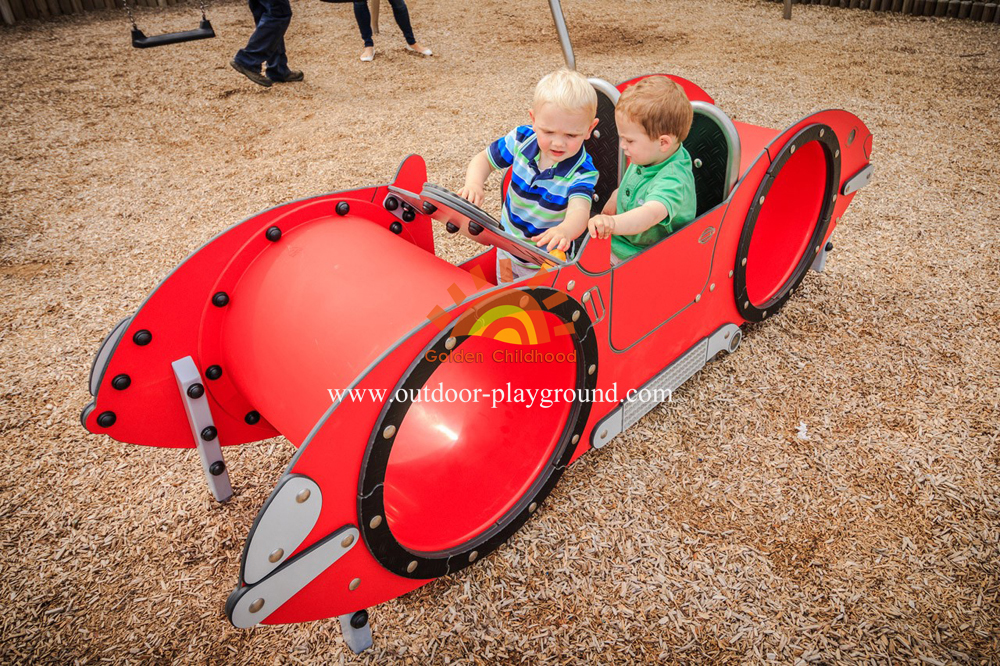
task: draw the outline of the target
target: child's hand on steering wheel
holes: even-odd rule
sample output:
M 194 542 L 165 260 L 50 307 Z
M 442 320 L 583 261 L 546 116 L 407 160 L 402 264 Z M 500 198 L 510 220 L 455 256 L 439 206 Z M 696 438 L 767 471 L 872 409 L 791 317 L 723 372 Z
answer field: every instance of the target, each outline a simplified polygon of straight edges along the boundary
M 565 252 L 569 250 L 573 239 L 567 236 L 564 230 L 560 229 L 560 225 L 546 230 L 541 234 L 530 239 L 540 247 L 544 247 L 546 251 L 551 253 L 554 248 Z
M 481 206 L 484 200 L 484 188 L 482 185 L 478 185 L 466 183 L 458 192 L 457 194 L 477 206 Z

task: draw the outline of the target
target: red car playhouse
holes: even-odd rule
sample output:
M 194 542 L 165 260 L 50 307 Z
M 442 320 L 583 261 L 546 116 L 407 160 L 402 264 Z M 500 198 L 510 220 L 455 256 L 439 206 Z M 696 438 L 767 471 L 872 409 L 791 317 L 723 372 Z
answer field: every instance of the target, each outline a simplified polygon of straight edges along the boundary
M 393 182 L 291 202 L 257 214 L 215 237 L 176 268 L 103 342 L 93 364 L 89 387 L 94 399 L 81 414 L 85 429 L 124 442 L 163 447 L 196 447 L 215 498 L 225 501 L 232 491 L 221 448 L 282 435 L 299 448 L 249 530 L 236 587 L 225 608 L 236 627 L 340 617 L 348 644 L 357 652 L 372 644 L 366 609 L 479 561 L 528 523 L 567 466 L 589 450 L 607 445 L 722 351 L 736 351 L 746 322 L 760 322 L 776 314 L 810 269 L 823 270 L 833 230 L 856 192 L 870 180 L 872 137 L 862 120 L 842 109 L 817 112 L 780 131 L 732 121 L 699 86 L 676 76 L 694 106 L 694 123 L 685 144 L 695 166 L 698 218 L 634 258 L 611 268 L 609 241 L 585 238 L 564 260 L 514 237 L 484 211 L 427 181 L 424 161 L 416 155 L 403 160 Z M 586 146 L 600 172 L 594 211 L 598 212 L 625 170 L 613 119 L 618 94 L 641 77 L 615 86 L 594 78 L 600 123 Z M 458 266 L 435 256 L 432 224 L 441 223 L 484 244 L 486 251 Z M 496 285 L 495 254 L 495 247 L 552 267 L 514 284 Z M 558 0 L 550 1 L 569 67 L 575 66 Z M 512 399 L 516 389 L 553 398 L 547 408 Z M 332 393 L 331 388 L 354 390 L 360 401 Z

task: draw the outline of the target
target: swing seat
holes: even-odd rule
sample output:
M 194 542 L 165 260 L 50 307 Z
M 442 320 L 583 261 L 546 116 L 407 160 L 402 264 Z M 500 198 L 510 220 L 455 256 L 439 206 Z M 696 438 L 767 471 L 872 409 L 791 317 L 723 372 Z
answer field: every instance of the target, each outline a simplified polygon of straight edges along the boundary
M 198 29 L 186 31 L 170 33 L 148 37 L 138 28 L 132 28 L 132 47 L 137 48 L 147 48 L 216 37 L 215 33 L 209 20 L 203 18 Z

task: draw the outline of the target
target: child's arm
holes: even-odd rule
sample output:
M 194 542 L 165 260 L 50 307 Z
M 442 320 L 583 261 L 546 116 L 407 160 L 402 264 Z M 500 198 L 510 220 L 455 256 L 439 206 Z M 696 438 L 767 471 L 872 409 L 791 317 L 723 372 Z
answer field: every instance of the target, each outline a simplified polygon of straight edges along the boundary
M 663 220 L 668 216 L 668 211 L 665 205 L 657 201 L 650 201 L 642 206 L 618 215 L 601 214 L 590 219 L 588 226 L 592 237 L 599 238 L 606 238 L 611 235 L 632 235 L 646 231 Z
M 581 197 L 574 197 L 569 200 L 563 223 L 548 229 L 538 236 L 531 238 L 540 248 L 544 244 L 546 251 L 551 252 L 554 248 L 565 252 L 569 250 L 572 242 L 587 230 L 590 207 L 589 199 Z
M 492 166 L 488 158 L 485 149 L 473 157 L 468 166 L 464 187 L 459 190 L 458 194 L 478 206 L 482 204 L 484 200 L 484 189 L 485 183 L 492 170 Z

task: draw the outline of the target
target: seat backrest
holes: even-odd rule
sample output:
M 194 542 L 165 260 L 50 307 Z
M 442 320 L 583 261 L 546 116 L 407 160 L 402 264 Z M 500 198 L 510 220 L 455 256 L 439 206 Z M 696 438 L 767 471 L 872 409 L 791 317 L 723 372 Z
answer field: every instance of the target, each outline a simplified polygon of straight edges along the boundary
M 737 130 L 726 114 L 713 104 L 697 101 L 692 103 L 694 114 L 691 129 L 683 144 L 692 159 L 697 200 L 697 216 L 701 216 L 727 199 L 737 180 L 740 161 L 740 143 Z
M 597 93 L 598 103 L 596 116 L 599 120 L 597 127 L 584 144 L 586 150 L 599 174 L 591 211 L 591 215 L 599 214 L 615 189 L 618 187 L 623 170 L 623 159 L 620 152 L 619 139 L 615 119 L 615 109 L 620 93 L 613 85 L 597 78 L 590 78 L 589 81 Z

